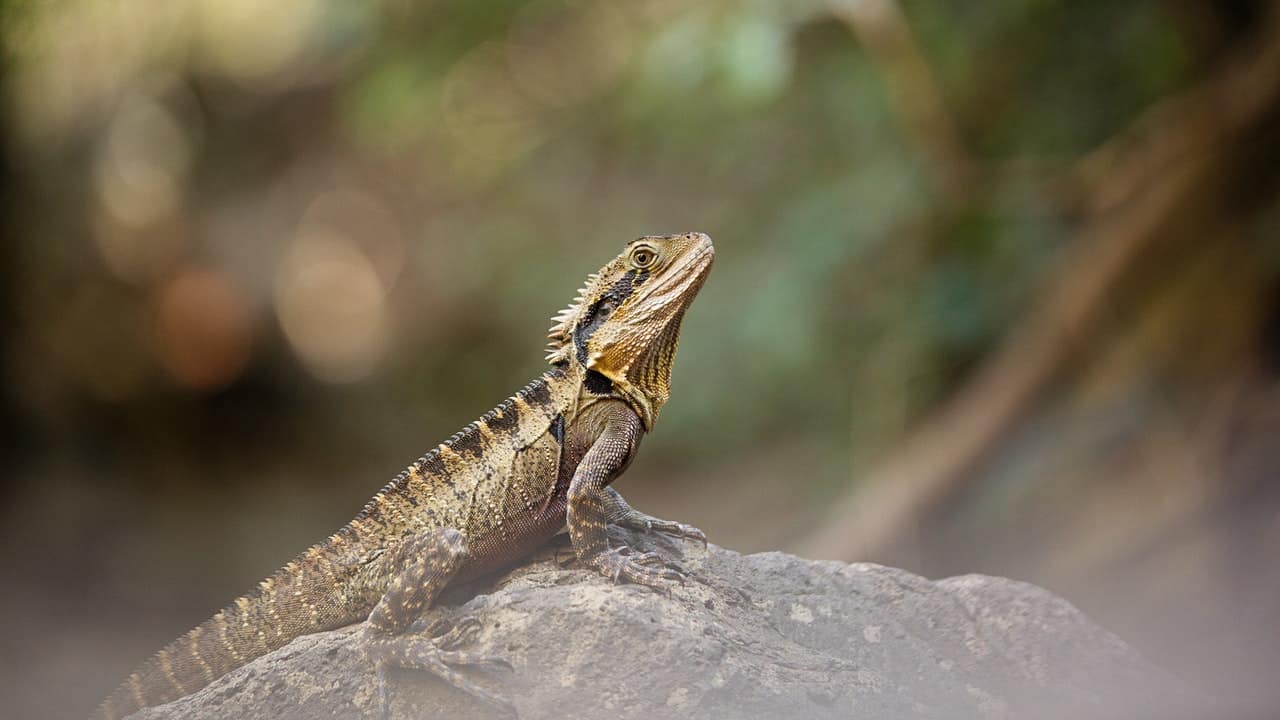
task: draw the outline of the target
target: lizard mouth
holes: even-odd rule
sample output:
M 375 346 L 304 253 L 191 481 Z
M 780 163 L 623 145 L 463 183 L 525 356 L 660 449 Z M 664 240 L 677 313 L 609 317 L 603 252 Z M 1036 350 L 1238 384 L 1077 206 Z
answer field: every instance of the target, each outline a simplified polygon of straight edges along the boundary
M 646 303 L 656 301 L 665 304 L 676 300 L 682 296 L 696 294 L 704 284 L 714 260 L 714 247 L 710 238 L 702 233 L 691 233 L 696 245 L 684 254 L 662 274 L 662 279 L 648 291 L 643 299 Z M 673 307 L 682 303 L 673 303 Z

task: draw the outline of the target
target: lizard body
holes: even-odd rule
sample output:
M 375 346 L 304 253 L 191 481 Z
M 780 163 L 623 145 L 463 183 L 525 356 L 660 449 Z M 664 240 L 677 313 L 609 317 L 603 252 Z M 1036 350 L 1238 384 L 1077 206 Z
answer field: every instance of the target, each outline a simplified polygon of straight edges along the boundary
M 98 707 L 93 720 L 110 720 L 193 693 L 228 672 L 301 636 L 366 620 L 362 636 L 374 662 L 425 669 L 482 700 L 511 711 L 506 699 L 481 687 L 458 671 L 460 665 L 505 665 L 502 660 L 456 650 L 475 623 L 468 618 L 443 633 L 421 635 L 406 632 L 447 584 L 495 571 L 522 558 L 567 526 L 576 556 L 608 576 L 665 589 L 684 578 L 654 554 L 609 547 L 604 530 L 609 522 L 706 541 L 696 528 L 633 511 L 609 483 L 625 470 L 669 395 L 669 375 L 684 314 L 708 274 L 715 253 L 707 235 L 691 234 L 639 238 L 589 280 L 570 306 L 553 320 L 548 358 L 551 368 L 511 397 L 417 460 L 378 492 L 349 524 L 295 558 L 244 596 L 163 649 L 134 672 Z

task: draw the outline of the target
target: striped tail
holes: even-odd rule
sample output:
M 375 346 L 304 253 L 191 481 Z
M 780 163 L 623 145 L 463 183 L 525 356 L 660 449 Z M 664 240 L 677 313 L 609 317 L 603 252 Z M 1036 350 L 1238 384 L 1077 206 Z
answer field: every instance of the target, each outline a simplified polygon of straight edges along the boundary
M 90 720 L 119 720 L 141 709 L 166 703 L 196 692 L 231 671 L 286 644 L 298 636 L 339 627 L 364 618 L 358 608 L 344 607 L 333 584 L 335 573 L 342 573 L 331 560 L 334 541 L 342 541 L 335 535 L 328 543 L 315 546 L 304 555 L 259 584 L 255 591 L 241 598 L 167 646 L 141 665 L 99 705 Z M 312 572 L 299 572 L 304 562 Z

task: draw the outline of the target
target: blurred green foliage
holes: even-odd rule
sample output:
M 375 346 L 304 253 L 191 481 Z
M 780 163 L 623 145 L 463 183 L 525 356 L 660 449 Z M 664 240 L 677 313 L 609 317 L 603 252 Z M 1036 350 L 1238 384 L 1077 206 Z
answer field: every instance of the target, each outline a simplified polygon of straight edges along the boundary
M 328 192 L 353 192 L 387 218 L 383 226 L 339 228 L 342 242 L 377 256 L 380 240 L 353 236 L 390 227 L 404 262 L 382 280 L 387 339 L 354 381 L 380 384 L 439 428 L 468 417 L 536 367 L 538 332 L 579 279 L 633 235 L 688 229 L 707 230 L 721 247 L 715 277 L 690 318 L 659 452 L 712 458 L 796 441 L 821 448 L 812 481 L 833 489 L 956 383 L 1007 327 L 1070 230 L 1044 185 L 1190 75 L 1197 47 L 1175 6 L 1097 2 L 907 2 L 903 7 L 979 173 L 963 203 L 940 198 L 889 97 L 891 79 L 823 2 L 670 3 L 490 2 L 361 5 L 301 0 L 261 8 L 247 2 L 151 4 L 87 1 L 55 4 L 11 3 L 5 9 L 10 145 L 18 186 L 9 274 L 18 321 L 11 330 L 9 378 L 76 401 L 56 406 L 18 394 L 19 416 L 39 426 L 75 420 L 79 401 L 126 409 L 154 394 L 188 396 L 192 407 L 249 379 L 293 388 L 300 382 L 288 339 L 279 332 L 282 268 L 309 205 Z M 164 329 L 155 327 L 155 299 L 173 277 L 194 268 L 216 272 L 241 298 L 251 354 L 240 367 L 196 388 L 164 371 Z M 171 204 L 123 220 L 112 215 L 113 182 L 141 182 L 144 203 L 155 198 L 147 173 L 161 173 Z M 133 112 L 143 117 L 133 131 L 119 127 Z M 332 393 L 314 379 L 306 393 Z

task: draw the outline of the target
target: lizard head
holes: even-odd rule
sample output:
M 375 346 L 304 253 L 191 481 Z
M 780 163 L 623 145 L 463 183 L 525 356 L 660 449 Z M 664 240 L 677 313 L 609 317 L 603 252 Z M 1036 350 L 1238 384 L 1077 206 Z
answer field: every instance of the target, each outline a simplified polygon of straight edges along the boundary
M 578 363 L 588 372 L 588 382 L 612 388 L 612 392 L 626 399 L 640 416 L 646 428 L 650 430 L 669 394 L 670 369 L 676 352 L 682 318 L 706 279 L 715 254 L 710 237 L 699 232 L 676 235 L 642 237 L 630 242 L 620 255 L 589 277 L 573 302 L 553 319 L 547 358 L 551 364 Z

